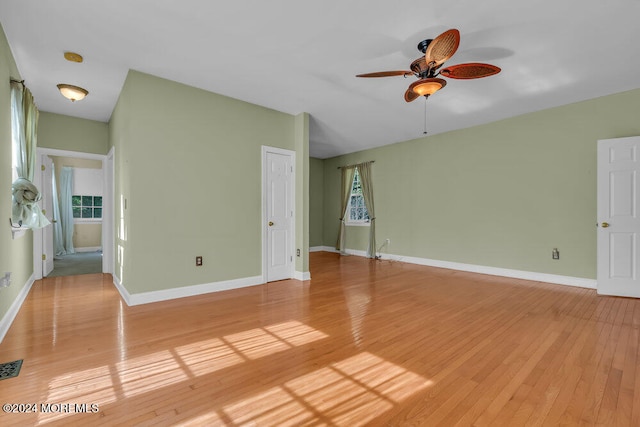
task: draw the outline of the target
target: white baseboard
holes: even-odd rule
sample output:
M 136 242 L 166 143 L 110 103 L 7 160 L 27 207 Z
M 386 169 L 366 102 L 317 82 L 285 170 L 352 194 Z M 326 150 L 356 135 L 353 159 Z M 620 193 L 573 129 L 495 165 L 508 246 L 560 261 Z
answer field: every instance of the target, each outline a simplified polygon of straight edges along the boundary
M 168 289 L 141 293 L 130 294 L 114 274 L 114 284 L 128 306 L 132 306 L 175 299 L 180 298 L 245 287 L 258 285 L 263 283 L 262 276 L 257 276 L 203 284 Z
M 294 271 L 294 276 L 293 278 L 297 280 L 304 281 L 311 280 L 311 276 L 309 271 L 305 272 Z
M 592 289 L 597 289 L 597 281 L 592 279 L 542 273 L 517 270 L 461 263 L 406 256 L 395 255 L 391 254 L 381 254 L 381 259 L 449 269 L 497 276 L 506 277 L 557 284 Z M 366 251 L 360 251 L 348 249 L 345 252 L 350 255 L 362 256 L 366 256 Z M 337 252 L 334 248 L 328 247 L 321 247 L 328 252 Z
M 76 247 L 74 248 L 76 252 L 96 252 L 102 249 L 101 245 L 96 247 Z
M 27 297 L 32 286 L 35 281 L 35 276 L 36 275 L 32 274 L 25 285 L 21 290 L 7 312 L 0 321 L 0 344 L 4 338 L 26 298 Z
M 335 247 L 327 246 L 320 246 L 316 247 L 310 248 L 310 252 L 318 252 L 322 251 L 326 252 L 339 253 L 339 252 Z M 346 249 L 345 252 L 346 255 L 354 255 L 359 256 L 366 257 L 366 251 L 355 250 L 351 249 Z

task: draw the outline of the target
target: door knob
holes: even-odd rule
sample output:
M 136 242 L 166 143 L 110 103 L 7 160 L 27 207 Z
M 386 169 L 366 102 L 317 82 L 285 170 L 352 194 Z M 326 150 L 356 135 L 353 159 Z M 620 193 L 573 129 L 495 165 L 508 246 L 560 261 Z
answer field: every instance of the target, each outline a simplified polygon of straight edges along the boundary
M 607 228 L 611 225 L 610 224 L 606 222 L 602 222 L 601 225 L 603 228 Z
M 269 226 L 273 226 L 275 224 L 271 221 L 269 221 L 268 224 Z

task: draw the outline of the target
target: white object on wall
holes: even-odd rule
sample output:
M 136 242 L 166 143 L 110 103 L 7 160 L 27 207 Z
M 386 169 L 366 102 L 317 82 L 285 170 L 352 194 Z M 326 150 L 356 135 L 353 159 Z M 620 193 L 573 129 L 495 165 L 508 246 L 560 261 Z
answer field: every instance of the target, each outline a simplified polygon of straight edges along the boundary
M 74 167 L 74 180 L 73 195 L 103 196 L 103 173 L 102 169 L 88 168 L 78 168 Z

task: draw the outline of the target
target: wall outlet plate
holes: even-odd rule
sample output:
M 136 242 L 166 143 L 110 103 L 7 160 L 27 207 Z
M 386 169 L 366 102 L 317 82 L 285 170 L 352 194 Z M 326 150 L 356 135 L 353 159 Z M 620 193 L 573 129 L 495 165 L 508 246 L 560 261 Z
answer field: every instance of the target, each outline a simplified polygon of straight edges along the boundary
M 202 266 L 203 264 L 203 260 L 202 256 L 196 256 L 196 266 Z
M 11 272 L 6 272 L 4 276 L 5 277 L 0 277 L 0 287 L 6 287 L 10 286 L 11 282 Z

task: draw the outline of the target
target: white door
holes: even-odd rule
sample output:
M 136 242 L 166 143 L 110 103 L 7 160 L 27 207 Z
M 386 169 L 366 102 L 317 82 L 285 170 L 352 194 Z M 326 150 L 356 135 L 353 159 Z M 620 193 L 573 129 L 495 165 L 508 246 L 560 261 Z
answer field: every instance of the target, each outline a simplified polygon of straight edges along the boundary
M 48 155 L 42 155 L 42 165 L 41 169 L 42 173 L 41 188 L 42 199 L 40 203 L 43 213 L 51 223 L 54 221 L 53 214 L 52 189 L 52 179 L 53 161 Z M 50 224 L 42 229 L 42 274 L 45 278 L 54 269 L 53 238 L 53 225 Z
M 285 150 L 267 149 L 263 152 L 264 184 L 265 216 L 264 221 L 266 240 L 265 250 L 266 266 L 266 282 L 293 278 L 293 229 L 294 221 L 293 190 L 293 155 Z
M 640 191 L 639 179 L 640 167 L 640 137 L 598 140 L 597 205 L 598 224 L 597 237 L 597 286 L 599 294 L 633 297 L 640 297 L 640 279 L 638 275 L 638 246 L 640 235 L 639 201 Z

